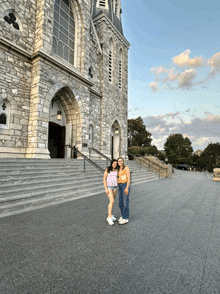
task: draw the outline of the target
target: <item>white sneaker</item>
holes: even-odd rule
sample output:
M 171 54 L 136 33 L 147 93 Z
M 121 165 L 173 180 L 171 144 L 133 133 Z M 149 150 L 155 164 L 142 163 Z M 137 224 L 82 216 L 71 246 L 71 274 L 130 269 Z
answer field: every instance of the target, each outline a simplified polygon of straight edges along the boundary
M 118 220 L 118 222 L 122 221 L 123 218 L 121 216 Z
M 111 215 L 111 217 L 113 221 L 113 222 L 117 220 L 114 215 Z
M 130 221 L 127 219 L 123 219 L 118 223 L 121 225 L 128 223 Z
M 108 216 L 107 220 L 108 224 L 112 226 L 113 224 L 114 226 L 114 223 L 111 217 L 110 219 Z

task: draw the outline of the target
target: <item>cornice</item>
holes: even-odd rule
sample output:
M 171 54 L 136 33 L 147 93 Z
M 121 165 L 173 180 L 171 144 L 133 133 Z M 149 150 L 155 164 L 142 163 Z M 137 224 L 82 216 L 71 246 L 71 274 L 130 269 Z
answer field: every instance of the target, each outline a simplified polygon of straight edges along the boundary
M 99 92 L 98 92 L 95 90 L 91 88 L 90 87 L 90 92 L 99 97 L 100 98 L 104 97 L 103 96 L 103 94 Z
M 127 40 L 115 26 L 112 22 L 107 16 L 105 13 L 103 13 L 99 15 L 93 19 L 94 25 L 96 26 L 101 23 L 104 22 L 106 22 L 108 26 L 111 30 L 117 37 L 120 41 L 124 43 L 125 47 L 129 48 L 130 47 L 130 43 Z
M 18 54 L 19 55 L 20 55 L 24 58 L 29 60 L 30 62 L 31 58 L 31 54 L 28 53 L 25 49 L 20 46 L 13 43 L 7 39 L 3 37 L 0 37 L 0 46 L 6 48 L 9 52 L 12 51 Z
M 45 60 L 51 64 L 52 64 L 58 67 L 68 73 L 79 79 L 89 86 L 90 87 L 91 87 L 95 84 L 93 83 L 82 75 L 80 72 L 75 69 L 64 64 L 60 61 L 56 59 L 52 56 L 51 56 L 46 53 L 42 51 L 39 51 L 32 55 L 32 59 L 33 61 L 38 58 L 44 59 L 45 62 Z

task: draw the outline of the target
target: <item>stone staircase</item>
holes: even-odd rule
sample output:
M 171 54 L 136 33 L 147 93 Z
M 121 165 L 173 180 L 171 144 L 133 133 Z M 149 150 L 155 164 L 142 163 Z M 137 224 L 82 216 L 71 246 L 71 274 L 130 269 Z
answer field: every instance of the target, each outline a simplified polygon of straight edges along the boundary
M 86 171 L 84 174 L 84 161 L 81 159 L 75 159 L 71 160 L 63 159 L 0 159 L 0 218 L 3 217 L 49 206 L 81 198 L 90 196 L 104 192 L 103 181 L 103 174 L 94 167 L 86 162 Z M 158 175 L 144 167 L 140 169 L 140 165 L 134 161 L 129 161 L 125 164 L 129 166 L 132 173 L 132 185 L 154 180 L 158 179 Z M 105 169 L 106 167 L 106 160 L 95 160 L 95 162 Z

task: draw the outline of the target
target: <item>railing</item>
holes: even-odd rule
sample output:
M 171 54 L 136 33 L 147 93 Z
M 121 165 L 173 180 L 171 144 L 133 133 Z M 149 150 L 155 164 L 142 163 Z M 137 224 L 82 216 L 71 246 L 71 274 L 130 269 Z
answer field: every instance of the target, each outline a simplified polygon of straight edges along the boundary
M 161 171 L 164 171 L 165 172 L 165 176 L 168 177 L 168 173 L 167 173 L 168 171 L 166 167 L 163 167 L 159 164 L 155 162 L 150 160 L 147 158 L 143 156 L 141 156 L 137 157 L 136 155 L 129 153 L 129 155 L 131 155 L 139 164 L 140 162 L 140 168 L 142 164 L 143 165 L 147 165 L 148 168 L 158 173 L 159 175 L 159 179 L 161 176 Z
M 107 168 L 108 166 L 108 161 L 110 164 L 111 161 L 112 160 L 105 155 L 96 149 L 92 147 L 90 148 L 89 149 L 89 158 L 91 158 L 91 152 L 93 151 L 100 155 L 102 157 L 107 160 Z
M 90 159 L 85 155 L 78 150 L 75 146 L 67 145 L 64 147 L 72 149 L 71 150 L 71 158 L 73 158 L 73 153 L 76 153 L 77 154 L 84 159 L 84 172 L 85 174 L 86 165 L 86 161 L 96 168 L 102 173 L 104 173 L 105 170 L 93 161 Z

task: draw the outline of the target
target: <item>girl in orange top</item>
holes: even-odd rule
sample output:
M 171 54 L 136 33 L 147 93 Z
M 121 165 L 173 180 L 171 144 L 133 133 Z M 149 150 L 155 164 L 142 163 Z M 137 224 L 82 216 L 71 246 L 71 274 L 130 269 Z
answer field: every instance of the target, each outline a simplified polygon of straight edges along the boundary
M 130 171 L 128 166 L 125 166 L 123 157 L 122 159 L 120 156 L 118 159 L 118 172 L 119 176 L 118 183 L 119 206 L 119 207 L 121 211 L 121 216 L 119 220 L 118 220 L 121 225 L 128 223 L 129 219 L 129 203 L 130 183 Z

